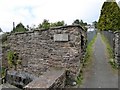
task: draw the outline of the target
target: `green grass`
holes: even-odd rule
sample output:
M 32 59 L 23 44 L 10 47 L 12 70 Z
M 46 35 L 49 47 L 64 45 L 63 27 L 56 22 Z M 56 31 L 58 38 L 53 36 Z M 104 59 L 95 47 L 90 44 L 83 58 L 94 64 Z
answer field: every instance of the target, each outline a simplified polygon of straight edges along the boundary
M 5 68 L 3 66 L 1 69 L 2 78 L 5 77 Z
M 106 46 L 108 54 L 109 54 L 109 58 L 114 58 L 113 50 L 110 45 L 107 39 L 106 37 L 105 39 L 105 36 L 101 34 L 102 39 L 104 42 Z
M 109 60 L 109 62 L 114 69 L 117 69 L 118 67 L 119 66 L 115 63 L 113 50 L 110 45 L 108 40 L 102 33 L 101 35 L 102 39 L 106 46 L 107 53 Z
M 95 35 L 91 42 L 87 45 L 86 52 L 86 54 L 84 58 L 84 64 L 83 62 L 84 66 L 86 66 L 89 61 L 92 60 L 93 51 L 93 47 L 92 49 L 94 43 L 95 43 L 97 35 Z
M 81 69 L 79 76 L 78 74 L 77 80 L 76 80 L 78 85 L 80 85 L 82 82 L 84 78 L 83 75 L 84 71 L 83 73 L 83 68 L 85 68 L 92 59 L 93 57 L 93 48 L 92 48 L 94 43 L 95 43 L 97 35 L 95 35 L 91 42 L 87 45 L 86 52 L 86 54 L 83 60 L 83 64 L 82 71 Z
M 79 75 L 78 76 L 76 81 L 79 86 L 82 82 L 83 78 L 83 71 L 80 71 Z

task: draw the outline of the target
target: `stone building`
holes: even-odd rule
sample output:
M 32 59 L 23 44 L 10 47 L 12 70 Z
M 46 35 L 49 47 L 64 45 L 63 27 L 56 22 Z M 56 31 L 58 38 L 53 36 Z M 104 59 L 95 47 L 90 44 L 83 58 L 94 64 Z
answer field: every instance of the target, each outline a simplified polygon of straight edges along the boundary
M 40 30 L 36 30 L 25 32 L 14 33 L 8 34 L 7 39 L 8 47 L 10 48 L 6 51 L 11 51 L 16 52 L 19 56 L 22 63 L 21 65 L 17 67 L 17 70 L 26 72 L 30 74 L 34 75 L 38 77 L 46 72 L 51 70 L 52 69 L 61 68 L 65 70 L 69 70 L 69 76 L 75 79 L 78 76 L 81 69 L 82 63 L 82 59 L 85 52 L 86 44 L 86 32 L 81 26 L 77 25 L 71 25 L 67 26 L 63 26 L 51 28 L 46 30 L 44 29 Z

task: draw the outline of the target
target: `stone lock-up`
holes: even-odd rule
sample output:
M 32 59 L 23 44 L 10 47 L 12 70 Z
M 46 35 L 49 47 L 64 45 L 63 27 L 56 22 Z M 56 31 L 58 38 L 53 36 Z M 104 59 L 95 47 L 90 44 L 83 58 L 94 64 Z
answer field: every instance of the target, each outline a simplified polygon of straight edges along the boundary
M 81 61 L 85 52 L 86 44 L 86 32 L 81 26 L 77 25 L 70 25 L 68 26 L 64 26 L 52 28 L 45 30 L 46 29 L 40 30 L 35 30 L 26 32 L 22 32 L 9 34 L 7 36 L 7 41 L 9 48 L 10 46 L 9 50 L 14 51 L 18 54 L 22 61 L 22 63 L 21 67 L 16 68 L 20 71 L 26 72 L 33 75 L 37 77 L 39 77 L 52 69 L 61 68 L 65 70 L 69 70 L 70 71 L 69 76 L 75 79 L 79 74 L 80 68 L 82 64 Z

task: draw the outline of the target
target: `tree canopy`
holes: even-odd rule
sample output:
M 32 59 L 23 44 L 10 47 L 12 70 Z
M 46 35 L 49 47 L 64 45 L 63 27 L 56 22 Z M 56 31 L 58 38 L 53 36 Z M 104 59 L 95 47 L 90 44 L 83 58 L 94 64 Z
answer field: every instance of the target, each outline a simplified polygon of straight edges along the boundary
M 1 28 L 0 27 L 0 32 L 3 32 Z
M 23 32 L 28 31 L 22 23 L 18 23 L 20 24 L 16 24 L 18 25 L 14 28 L 13 29 L 11 32 Z
M 95 22 L 92 22 L 92 24 L 96 29 L 97 27 L 98 22 L 97 21 L 93 21 Z
M 60 26 L 64 26 L 65 25 L 64 21 L 57 21 L 59 22 L 51 23 L 50 22 L 50 26 L 53 27 Z
M 83 22 L 83 20 L 75 19 L 77 20 L 74 20 L 72 24 L 74 25 L 77 24 L 81 26 L 86 30 L 88 29 L 85 27 L 87 24 L 86 22 Z
M 49 29 L 50 27 L 63 26 L 65 25 L 64 21 L 59 21 L 54 23 L 50 23 L 49 20 L 44 19 L 43 22 L 38 25 L 38 28 L 42 29 L 40 28 Z
M 112 30 L 113 31 L 120 30 L 120 9 L 118 5 L 115 1 L 116 0 L 112 0 L 112 2 L 104 2 L 103 6 L 102 7 L 101 12 L 98 23 L 98 29 L 101 30 Z M 106 0 L 108 1 L 110 0 Z

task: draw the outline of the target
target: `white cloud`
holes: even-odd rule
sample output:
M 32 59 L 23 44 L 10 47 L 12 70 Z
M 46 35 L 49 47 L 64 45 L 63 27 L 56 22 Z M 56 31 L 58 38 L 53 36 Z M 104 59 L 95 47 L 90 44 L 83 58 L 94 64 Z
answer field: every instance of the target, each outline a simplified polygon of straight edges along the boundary
M 73 21 L 74 20 L 78 18 L 78 19 L 82 19 L 87 22 L 90 23 L 93 21 L 98 19 L 102 5 L 105 0 L 0 0 L 0 9 L 1 13 L 0 18 L 0 27 L 5 31 L 10 31 L 12 28 L 12 24 L 14 21 L 17 25 L 20 21 L 21 22 L 25 25 L 31 25 L 35 24 L 37 25 L 43 21 L 43 19 L 47 19 L 51 22 L 54 22 L 60 20 L 64 20 L 67 24 L 71 24 Z

